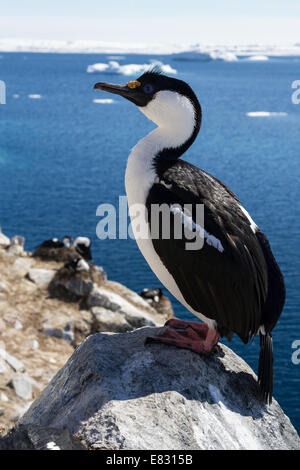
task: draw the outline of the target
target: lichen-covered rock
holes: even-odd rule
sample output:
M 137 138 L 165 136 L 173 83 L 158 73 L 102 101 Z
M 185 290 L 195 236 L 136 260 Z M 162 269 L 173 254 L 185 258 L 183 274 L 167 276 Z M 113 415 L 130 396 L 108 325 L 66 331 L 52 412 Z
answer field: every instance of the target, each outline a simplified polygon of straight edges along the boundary
M 165 449 L 169 450 L 214 449 L 300 449 L 300 438 L 276 401 L 269 405 L 263 404 L 259 398 L 256 378 L 249 366 L 226 346 L 220 344 L 218 353 L 209 357 L 202 357 L 190 351 L 160 344 L 144 344 L 146 337 L 161 333 L 163 328 L 143 328 L 130 333 L 120 334 L 97 334 L 90 336 L 78 347 L 65 365 L 56 375 L 23 417 L 20 424 L 65 429 L 79 437 L 92 449 Z

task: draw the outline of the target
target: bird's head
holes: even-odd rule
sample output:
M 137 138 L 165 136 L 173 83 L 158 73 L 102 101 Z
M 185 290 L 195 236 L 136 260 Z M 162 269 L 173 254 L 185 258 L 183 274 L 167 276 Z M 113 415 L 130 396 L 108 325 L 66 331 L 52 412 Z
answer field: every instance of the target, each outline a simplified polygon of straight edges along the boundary
M 77 237 L 74 242 L 74 246 L 76 250 L 84 259 L 89 261 L 92 260 L 91 249 L 90 250 L 91 244 L 91 242 L 89 238 L 87 237 Z
M 200 127 L 201 119 L 201 108 L 196 96 L 190 86 L 184 81 L 171 77 L 166 76 L 154 69 L 145 73 L 135 80 L 129 82 L 125 85 L 119 85 L 101 82 L 95 83 L 94 88 L 100 90 L 119 95 L 134 103 L 148 118 L 160 127 L 174 126 L 188 123 L 193 128 Z

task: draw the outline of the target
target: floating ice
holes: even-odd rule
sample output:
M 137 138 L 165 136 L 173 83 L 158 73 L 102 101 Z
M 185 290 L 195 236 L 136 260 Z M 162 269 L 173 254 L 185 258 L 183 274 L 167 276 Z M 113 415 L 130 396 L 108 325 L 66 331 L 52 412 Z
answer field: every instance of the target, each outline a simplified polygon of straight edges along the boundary
M 195 44 L 197 45 L 192 46 L 186 50 L 175 54 L 171 57 L 175 60 L 188 61 L 205 61 L 203 62 L 214 60 L 222 60 L 227 62 L 231 62 L 239 60 L 236 53 L 230 50 L 219 48 L 213 48 L 209 46 L 204 46 L 199 44 Z
M 107 60 L 117 61 L 119 60 L 123 60 L 127 57 L 124 56 L 118 55 L 110 55 L 112 56 L 107 56 Z
M 16 99 L 17 99 L 21 96 L 18 94 L 13 94 L 12 97 Z
M 33 99 L 40 99 L 41 97 L 41 95 L 39 94 L 30 94 L 29 93 L 28 98 Z
M 255 61 L 265 61 L 269 60 L 269 57 L 265 55 L 252 55 L 254 56 L 250 56 L 246 58 L 246 60 Z
M 157 61 L 153 61 L 149 64 L 131 64 L 121 65 L 116 61 L 110 61 L 107 63 L 98 63 L 90 65 L 86 68 L 88 73 L 100 73 L 111 74 L 132 75 L 136 75 L 144 72 L 150 68 L 154 65 L 158 65 L 162 71 L 162 72 L 170 74 L 175 74 L 178 72 L 166 63 L 166 65 L 162 63 Z
M 109 104 L 114 103 L 114 100 L 112 99 L 94 99 L 93 101 L 94 103 L 105 104 Z
M 173 44 L 171 45 L 159 43 L 146 44 L 140 43 L 108 42 L 88 40 L 40 40 L 16 38 L 0 38 L 0 52 L 43 52 L 66 53 L 101 53 L 116 56 L 129 53 L 142 54 L 177 54 L 182 53 L 186 54 L 195 51 L 201 57 L 188 58 L 185 60 L 208 60 L 212 60 L 209 53 L 221 53 L 230 52 L 236 56 L 245 58 L 251 56 L 270 56 L 274 57 L 293 56 L 300 56 L 300 43 L 284 46 L 276 45 L 238 45 L 217 45 L 208 44 L 204 45 L 200 44 L 193 45 L 181 44 Z
M 222 60 L 227 62 L 231 62 L 238 61 L 238 57 L 233 52 L 225 51 L 214 51 L 216 52 L 211 52 L 210 55 L 213 60 Z
M 211 55 L 209 53 L 193 51 L 185 51 L 177 54 L 172 54 L 172 59 L 178 61 L 201 61 L 205 62 L 213 60 L 212 59 Z
M 258 111 L 254 112 L 250 112 L 246 113 L 247 116 L 254 117 L 261 117 L 278 116 L 285 116 L 288 114 L 285 112 L 273 112 L 261 111 Z

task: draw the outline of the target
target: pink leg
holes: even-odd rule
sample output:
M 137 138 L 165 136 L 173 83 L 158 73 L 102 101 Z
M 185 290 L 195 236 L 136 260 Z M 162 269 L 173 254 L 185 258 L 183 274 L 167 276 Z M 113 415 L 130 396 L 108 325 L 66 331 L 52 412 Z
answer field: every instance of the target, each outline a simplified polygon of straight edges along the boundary
M 199 354 L 208 355 L 216 351 L 216 346 L 219 339 L 219 334 L 214 330 L 209 328 L 206 324 L 202 324 L 197 322 L 187 322 L 174 318 L 172 318 L 166 322 L 165 326 L 167 327 L 163 333 L 156 337 L 150 337 L 146 338 L 146 343 L 152 342 L 168 344 L 175 346 L 179 348 L 189 349 Z

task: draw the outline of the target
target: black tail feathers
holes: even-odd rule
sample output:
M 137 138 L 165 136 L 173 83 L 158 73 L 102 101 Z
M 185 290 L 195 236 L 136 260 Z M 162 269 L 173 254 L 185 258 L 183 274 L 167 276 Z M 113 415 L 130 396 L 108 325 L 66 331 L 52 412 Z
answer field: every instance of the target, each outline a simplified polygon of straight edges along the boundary
M 268 332 L 265 334 L 260 333 L 260 354 L 259 359 L 258 378 L 258 382 L 263 400 L 270 405 L 272 403 L 273 383 L 273 345 L 272 336 L 270 332 Z

